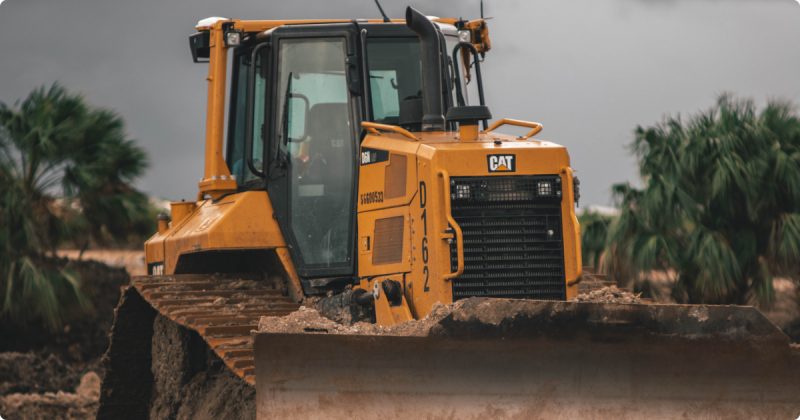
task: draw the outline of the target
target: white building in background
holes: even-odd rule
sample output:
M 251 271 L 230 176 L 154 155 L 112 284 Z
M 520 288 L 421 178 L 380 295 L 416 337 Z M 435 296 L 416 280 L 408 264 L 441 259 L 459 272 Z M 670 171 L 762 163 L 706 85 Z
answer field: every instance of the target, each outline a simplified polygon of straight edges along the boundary
M 607 216 L 616 216 L 620 214 L 620 209 L 608 206 L 595 205 L 593 204 L 582 208 L 578 210 L 577 214 L 596 213 Z

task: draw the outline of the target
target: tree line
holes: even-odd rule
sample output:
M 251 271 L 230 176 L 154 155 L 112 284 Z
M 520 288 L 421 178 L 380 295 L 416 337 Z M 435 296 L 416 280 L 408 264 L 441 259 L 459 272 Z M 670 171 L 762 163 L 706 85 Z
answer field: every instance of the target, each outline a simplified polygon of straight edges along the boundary
M 753 101 L 724 94 L 719 97 L 715 105 L 684 120 L 679 117 L 670 117 L 651 127 L 636 127 L 630 149 L 637 159 L 643 187 L 638 189 L 628 183 L 613 185 L 612 190 L 614 203 L 620 209 L 617 217 L 589 213 L 581 217 L 584 263 L 598 266 L 620 283 L 633 282 L 636 290 L 648 290 L 648 284 L 641 274 L 656 270 L 670 273 L 673 277 L 671 297 L 679 303 L 745 304 L 755 301 L 768 306 L 774 295 L 772 279 L 777 276 L 797 278 L 800 259 L 800 123 L 796 107 L 789 101 L 772 100 L 759 112 Z
M 142 175 L 147 166 L 146 152 L 126 137 L 123 120 L 113 111 L 91 107 L 81 95 L 71 94 L 57 82 L 48 88 L 42 87 L 31 92 L 27 98 L 12 105 L 0 103 L 0 287 L 2 314 L 23 321 L 39 318 L 52 327 L 58 326 L 63 315 L 64 308 L 73 303 L 84 308 L 90 306 L 78 275 L 70 266 L 55 258 L 55 251 L 66 242 L 85 250 L 91 241 L 102 246 L 114 242 L 125 242 L 134 237 L 140 239 L 154 232 L 153 212 L 147 196 L 132 187 L 133 182 Z

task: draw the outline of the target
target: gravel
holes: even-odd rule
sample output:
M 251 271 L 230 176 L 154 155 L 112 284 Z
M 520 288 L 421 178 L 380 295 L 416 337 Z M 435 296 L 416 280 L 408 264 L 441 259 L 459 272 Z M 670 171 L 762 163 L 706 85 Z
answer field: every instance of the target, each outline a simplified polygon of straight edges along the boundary
M 74 393 L 70 393 L 59 390 L 58 392 L 47 392 L 43 394 L 25 394 L 17 393 L 0 397 L 0 412 L 4 418 L 18 420 L 50 419 L 55 420 L 87 420 L 94 419 L 98 410 L 101 380 L 95 372 L 89 372 L 84 374 Z
M 621 291 L 615 286 L 611 286 L 585 294 L 581 294 L 572 298 L 571 302 L 586 303 L 603 303 L 626 304 L 644 304 L 646 303 L 639 298 L 639 295 Z
M 373 323 L 359 322 L 351 326 L 342 325 L 322 316 L 318 311 L 302 306 L 298 311 L 283 317 L 262 317 L 259 323 L 259 331 L 273 333 L 304 333 L 327 334 L 415 336 L 426 336 L 430 330 L 444 318 L 462 305 L 465 300 L 445 305 L 435 303 L 430 314 L 422 319 L 403 322 L 390 327 L 383 327 Z

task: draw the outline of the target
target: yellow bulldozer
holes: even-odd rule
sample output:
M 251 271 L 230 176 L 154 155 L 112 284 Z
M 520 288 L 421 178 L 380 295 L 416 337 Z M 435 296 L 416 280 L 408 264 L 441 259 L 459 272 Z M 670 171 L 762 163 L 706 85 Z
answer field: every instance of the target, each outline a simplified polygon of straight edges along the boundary
M 538 123 L 503 118 L 495 121 L 485 102 L 480 62 L 491 46 L 486 20 L 430 18 L 409 7 L 404 20 L 340 20 L 254 21 L 211 18 L 200 21 L 190 43 L 194 61 L 209 63 L 204 172 L 196 201 L 171 203 L 171 217 L 159 215 L 158 233 L 145 244 L 148 275 L 133 278 L 117 309 L 98 418 L 147 418 L 157 376 L 154 317 L 192 332 L 245 386 L 255 386 L 258 419 L 477 418 L 716 418 L 795 417 L 800 414 L 800 351 L 754 308 L 571 303 L 582 277 L 579 227 L 575 213 L 580 188 L 565 147 L 533 137 L 543 129 Z M 425 337 L 257 333 L 260 317 L 286 315 L 311 304 L 328 317 L 346 323 L 366 320 L 387 327 L 428 316 L 434 305 L 468 300 Z M 525 127 L 528 134 L 513 136 L 494 131 L 504 125 Z M 174 342 L 158 351 L 170 353 Z

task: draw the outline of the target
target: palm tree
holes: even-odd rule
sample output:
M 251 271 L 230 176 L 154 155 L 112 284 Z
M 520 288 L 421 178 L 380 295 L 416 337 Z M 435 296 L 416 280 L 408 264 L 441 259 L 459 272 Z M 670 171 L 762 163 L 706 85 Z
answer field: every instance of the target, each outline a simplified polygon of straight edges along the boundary
M 593 266 L 597 274 L 599 272 L 606 243 L 609 225 L 614 221 L 614 217 L 602 214 L 595 211 L 587 211 L 577 215 L 581 231 L 581 240 L 582 262 L 584 266 Z
M 81 96 L 68 94 L 61 85 L 55 84 L 48 89 L 38 88 L 14 108 L 0 102 L 0 282 L 3 299 L 3 312 L 23 319 L 39 316 L 53 328 L 59 324 L 65 304 L 72 302 L 87 306 L 78 275 L 67 266 L 63 267 L 50 258 L 62 242 L 103 231 L 116 235 L 138 218 L 140 211 L 147 198 L 127 185 L 140 175 L 146 165 L 144 153 L 125 139 L 121 120 L 111 112 L 89 108 Z
M 125 139 L 124 126 L 122 120 L 112 112 L 100 110 L 92 113 L 87 119 L 81 148 L 75 151 L 72 157 L 72 164 L 65 168 L 63 183 L 65 195 L 75 200 L 80 208 L 82 217 L 87 220 L 86 228 L 74 236 L 78 243 L 83 242 L 81 256 L 91 240 L 101 244 L 107 244 L 109 240 L 125 241 L 130 233 L 144 235 L 152 232 L 154 225 L 149 215 L 149 202 L 147 197 L 129 186 L 137 178 L 141 176 L 147 165 L 144 151 L 134 145 L 133 141 Z
M 609 229 L 606 257 L 614 271 L 640 272 L 656 269 L 674 271 L 677 277 L 672 296 L 679 302 L 744 304 L 754 296 L 761 304 L 769 304 L 773 295 L 772 277 L 779 274 L 797 274 L 800 257 L 800 124 L 794 107 L 790 102 L 771 101 L 759 115 L 752 100 L 734 100 L 730 95 L 721 95 L 713 109 L 693 115 L 686 124 L 679 118 L 671 118 L 653 127 L 636 129 L 632 148 L 639 161 L 640 175 L 646 185 L 640 191 L 624 183 L 613 187 L 615 198 L 621 206 L 620 218 Z

